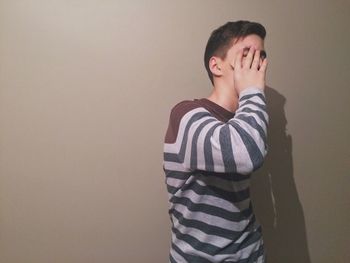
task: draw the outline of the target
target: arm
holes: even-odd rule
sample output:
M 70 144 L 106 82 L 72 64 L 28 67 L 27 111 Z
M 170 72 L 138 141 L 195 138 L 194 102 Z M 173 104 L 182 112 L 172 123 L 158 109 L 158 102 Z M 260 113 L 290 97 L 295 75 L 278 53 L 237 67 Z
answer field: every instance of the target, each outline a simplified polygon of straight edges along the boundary
M 198 170 L 202 170 L 214 172 L 236 172 L 242 174 L 248 174 L 257 169 L 263 164 L 264 157 L 267 153 L 267 146 L 266 142 L 268 121 L 268 115 L 266 111 L 266 104 L 264 92 L 257 88 L 251 87 L 246 89 L 239 94 L 239 104 L 235 116 L 226 123 L 221 122 L 215 118 L 205 109 L 201 107 L 192 109 L 184 114 L 179 124 L 175 143 L 166 143 L 164 146 L 164 158 L 166 166 L 173 167 L 183 167 L 185 171 Z M 174 115 L 178 114 L 176 106 L 171 113 L 170 124 Z
M 235 59 L 234 64 L 233 74 L 235 86 L 234 87 L 239 95 L 239 103 L 238 108 L 234 117 L 226 123 L 219 121 L 215 118 L 205 109 L 201 107 L 188 108 L 181 105 L 181 107 L 175 107 L 172 111 L 164 147 L 164 169 L 181 171 L 202 170 L 216 172 L 234 172 L 242 174 L 248 174 L 257 169 L 263 164 L 263 160 L 267 153 L 267 145 L 266 141 L 267 135 L 268 117 L 264 92 L 267 63 L 267 59 L 264 59 L 259 69 L 259 58 L 260 51 L 255 52 L 255 48 L 251 46 L 245 60 L 242 59 L 243 54 L 243 50 L 239 51 Z

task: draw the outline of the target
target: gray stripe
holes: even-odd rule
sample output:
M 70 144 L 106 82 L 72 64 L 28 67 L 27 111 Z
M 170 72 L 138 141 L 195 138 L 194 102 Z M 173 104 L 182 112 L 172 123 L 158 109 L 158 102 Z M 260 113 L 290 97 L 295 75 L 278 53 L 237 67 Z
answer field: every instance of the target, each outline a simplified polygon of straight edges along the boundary
M 200 132 L 207 124 L 217 121 L 214 119 L 208 119 L 199 125 L 197 129 L 193 135 L 192 140 L 191 154 L 191 158 L 190 162 L 191 162 L 190 168 L 192 169 L 196 169 L 197 167 L 197 144 Z
M 232 192 L 236 192 L 241 191 L 249 187 L 250 185 L 250 178 L 245 177 L 247 178 L 245 180 L 235 181 L 237 182 L 228 181 L 219 177 L 202 175 L 203 174 L 198 174 L 196 177 L 198 183 L 204 186 L 206 185 L 210 186 L 214 186 L 223 190 Z
M 248 100 L 246 101 L 239 106 L 241 108 L 247 105 L 248 106 L 250 104 L 254 105 L 261 109 L 261 110 L 266 111 L 266 106 L 265 104 L 261 104 L 250 100 Z
M 205 161 L 205 169 L 211 171 L 215 170 L 214 169 L 214 162 L 212 152 L 212 146 L 210 140 L 210 139 L 213 134 L 215 130 L 221 123 L 219 123 L 210 128 L 210 129 L 207 133 L 205 139 L 204 145 Z
M 261 153 L 259 148 L 253 138 L 244 129 L 239 126 L 239 124 L 233 121 L 230 121 L 230 123 L 237 131 L 241 137 L 248 152 L 251 160 L 253 164 L 254 169 L 258 168 L 262 165 L 263 161 L 263 157 Z
M 265 117 L 263 113 L 259 110 L 254 110 L 248 107 L 246 107 L 242 109 L 241 112 L 252 113 L 253 113 L 257 114 L 260 119 L 264 122 L 266 127 L 268 127 L 268 122 Z
M 205 258 L 199 255 L 204 253 L 198 253 L 194 254 L 193 248 L 188 244 L 187 243 L 177 239 L 175 235 L 172 235 L 172 249 L 179 253 L 182 256 L 190 263 L 213 263 L 213 261 L 206 260 L 207 256 L 208 255 L 204 254 Z M 187 254 L 182 251 L 190 251 L 191 254 Z M 179 247 L 181 246 L 182 248 Z M 178 262 L 181 263 L 183 262 Z
M 230 127 L 226 124 L 220 131 L 220 133 L 219 138 L 223 161 L 225 169 L 226 172 L 231 171 L 235 171 L 237 170 L 236 165 L 233 154 L 232 144 L 230 136 Z
M 172 248 L 171 247 L 170 254 L 171 263 L 178 263 L 180 262 L 183 263 L 181 262 L 186 263 L 192 263 L 190 262 L 189 262 L 186 260 Z
M 178 252 L 190 262 L 209 262 L 204 260 L 196 261 L 198 256 L 204 258 L 210 262 L 223 262 L 226 260 L 231 260 L 227 262 L 250 263 L 250 256 L 254 254 L 254 252 L 258 252 L 261 247 L 262 238 L 260 238 L 255 241 L 248 246 L 241 249 L 242 244 L 238 243 L 232 243 L 221 251 L 232 250 L 232 252 L 226 253 L 216 253 L 212 254 L 210 250 L 205 252 L 201 250 L 196 249 L 193 245 L 184 240 L 179 238 L 172 232 L 172 246 L 177 249 L 177 253 Z M 183 238 L 184 236 L 178 233 L 179 237 Z M 209 247 L 201 246 L 204 248 L 208 248 Z M 186 236 L 190 238 L 190 234 Z M 184 251 L 188 252 L 187 255 Z M 196 244 L 200 246 L 200 243 Z
M 237 118 L 242 120 L 246 122 L 256 129 L 259 132 L 260 136 L 263 140 L 266 145 L 267 141 L 267 140 L 265 132 L 263 128 L 257 123 L 255 118 L 251 116 L 247 116 L 239 115 L 241 116 L 237 116 Z
M 202 195 L 198 194 L 194 191 L 191 189 L 187 190 L 186 190 L 181 193 L 181 197 L 188 198 L 194 203 L 197 204 L 206 204 L 217 207 L 227 210 L 228 213 L 240 213 L 241 211 L 249 208 L 250 199 L 248 199 L 238 202 L 230 202 L 222 198 L 211 195 Z
M 260 93 L 253 93 L 255 94 L 250 94 L 242 96 L 240 99 L 240 101 L 248 100 L 249 99 L 256 96 L 260 98 L 265 104 L 267 103 L 264 95 Z

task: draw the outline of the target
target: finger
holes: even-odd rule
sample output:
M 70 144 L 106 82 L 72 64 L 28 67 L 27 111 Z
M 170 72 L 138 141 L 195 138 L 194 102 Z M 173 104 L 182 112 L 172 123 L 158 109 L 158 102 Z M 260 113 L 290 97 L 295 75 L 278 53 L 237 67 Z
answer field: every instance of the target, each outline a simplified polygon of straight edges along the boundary
M 242 63 L 243 50 L 239 50 L 241 51 L 238 51 L 234 62 L 234 67 L 237 71 L 237 69 L 241 69 L 242 67 L 241 61 Z
M 249 47 L 245 47 L 244 49 L 243 47 L 243 57 L 246 57 L 248 53 L 250 48 Z
M 255 49 L 253 46 L 251 46 L 244 62 L 243 63 L 243 68 L 249 69 L 251 66 L 252 61 Z
M 252 63 L 252 67 L 250 68 L 254 69 L 258 69 L 259 64 L 260 60 L 260 50 L 256 50 L 254 54 L 253 62 Z
M 260 50 L 260 57 L 258 69 L 259 70 L 261 66 L 263 61 L 266 57 L 266 51 L 264 50 Z
M 266 58 L 265 58 L 262 63 L 260 67 L 259 71 L 263 73 L 266 73 L 267 66 L 268 62 Z
M 259 70 L 262 64 L 263 60 L 260 55 L 259 64 L 257 70 Z

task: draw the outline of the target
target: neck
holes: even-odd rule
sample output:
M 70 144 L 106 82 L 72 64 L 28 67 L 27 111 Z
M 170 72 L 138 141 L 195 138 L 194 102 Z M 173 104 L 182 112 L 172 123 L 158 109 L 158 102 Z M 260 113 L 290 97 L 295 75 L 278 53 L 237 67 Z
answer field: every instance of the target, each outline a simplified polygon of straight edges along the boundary
M 234 112 L 237 110 L 238 106 L 238 96 L 234 88 L 223 85 L 215 84 L 213 90 L 209 96 L 206 98 L 226 109 L 229 111 Z

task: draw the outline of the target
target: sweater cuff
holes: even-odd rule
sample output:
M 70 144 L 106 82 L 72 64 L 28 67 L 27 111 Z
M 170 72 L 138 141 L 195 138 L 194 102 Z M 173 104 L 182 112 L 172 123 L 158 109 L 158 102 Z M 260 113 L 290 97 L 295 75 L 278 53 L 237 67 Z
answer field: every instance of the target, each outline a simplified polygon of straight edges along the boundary
M 252 87 L 249 87 L 240 92 L 239 97 L 240 100 L 243 96 L 250 94 L 260 93 L 261 94 L 265 96 L 264 90 L 258 88 L 254 86 L 250 86 Z

